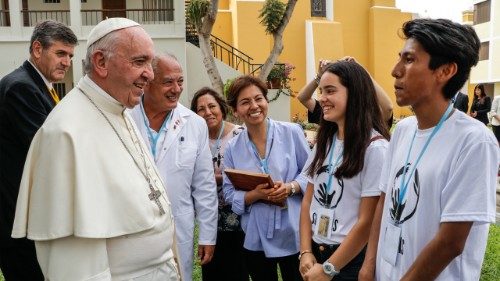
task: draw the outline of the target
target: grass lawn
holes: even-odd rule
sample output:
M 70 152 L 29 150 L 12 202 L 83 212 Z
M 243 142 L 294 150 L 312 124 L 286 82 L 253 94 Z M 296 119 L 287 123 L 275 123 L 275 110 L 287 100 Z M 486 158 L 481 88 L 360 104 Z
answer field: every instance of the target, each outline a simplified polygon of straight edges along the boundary
M 489 235 L 485 258 L 482 269 L 480 281 L 498 281 L 498 276 L 500 276 L 500 225 L 491 225 Z M 193 281 L 201 281 L 201 269 L 198 263 L 196 262 L 194 267 L 193 276 Z M 3 276 L 0 271 L 0 281 L 4 281 Z M 195 251 L 197 251 L 197 245 L 195 245 Z

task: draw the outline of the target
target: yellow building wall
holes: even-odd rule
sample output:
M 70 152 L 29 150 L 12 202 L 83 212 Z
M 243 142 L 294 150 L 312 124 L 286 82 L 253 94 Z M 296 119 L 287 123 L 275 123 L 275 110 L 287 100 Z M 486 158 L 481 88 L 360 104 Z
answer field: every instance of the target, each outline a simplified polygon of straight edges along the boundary
M 320 59 L 327 59 L 336 60 L 342 58 L 344 55 L 344 48 L 342 39 L 343 37 L 341 24 L 337 22 L 315 21 L 313 23 L 314 43 L 315 65 L 315 69 L 319 68 L 318 67 L 318 63 Z
M 370 8 L 369 15 L 369 43 L 367 47 L 369 55 L 369 63 L 366 65 L 372 76 L 388 94 L 392 101 L 394 106 L 394 117 L 399 118 L 413 114 L 408 107 L 401 107 L 397 106 L 394 91 L 394 79 L 391 75 L 392 69 L 398 58 L 398 54 L 404 44 L 404 40 L 400 38 L 397 31 L 401 29 L 402 23 L 412 19 L 412 15 L 408 13 L 401 13 L 400 10 L 393 7 L 383 7 L 379 5 L 383 3 L 377 3 L 378 5 Z
M 219 10 L 218 12 L 216 21 L 212 29 L 212 35 L 213 35 L 230 45 L 233 45 L 233 41 L 232 36 L 233 36 L 232 27 L 232 18 L 231 11 L 227 10 Z M 223 62 L 229 65 L 229 56 L 224 51 L 224 55 L 220 58 Z
M 314 70 L 318 70 L 318 63 L 320 59 L 329 59 L 334 60 L 342 58 L 344 55 L 342 32 L 341 23 L 322 20 L 313 20 L 310 21 L 312 28 L 312 36 L 314 57 L 312 58 L 314 63 Z M 296 65 L 298 67 L 294 71 L 293 76 L 297 79 L 291 84 L 293 90 L 297 93 L 305 85 L 311 81 L 306 80 L 306 61 L 305 44 L 304 45 L 304 51 L 302 54 L 298 54 L 303 62 Z M 293 99 L 291 105 L 291 112 L 292 116 L 296 116 L 303 121 L 307 120 L 307 110 L 297 99 Z
M 368 45 L 368 15 L 371 5 L 370 1 L 364 0 L 352 0 L 346 1 L 332 0 L 334 3 L 334 16 L 333 20 L 342 24 L 344 50 L 344 54 L 355 57 L 357 61 L 364 65 L 367 65 L 369 60 L 367 47 Z
M 495 96 L 500 95 L 500 83 L 495 83 L 494 86 L 494 94 Z
M 307 59 L 311 59 L 306 52 L 306 21 L 312 21 L 315 67 L 319 59 L 337 59 L 347 55 L 355 57 L 357 61 L 366 67 L 388 93 L 394 101 L 393 90 L 393 79 L 390 75 L 390 71 L 396 61 L 398 53 L 403 44 L 397 33 L 403 22 L 411 19 L 411 15 L 401 13 L 395 8 L 394 0 L 352 0 L 348 1 L 338 0 L 326 0 L 333 1 L 333 22 L 323 18 L 310 18 L 310 1 L 298 1 L 283 37 L 284 49 L 277 62 L 290 63 L 296 67 L 292 74 L 295 79 L 291 84 L 292 89 L 296 94 L 306 83 L 306 67 Z M 260 0 L 227 0 L 219 2 L 220 11 L 212 33 L 253 58 L 253 63 L 264 63 L 273 47 L 273 40 L 271 36 L 266 34 L 258 16 L 264 2 Z M 305 112 L 305 108 L 294 98 L 291 103 L 291 116 L 298 114 L 302 116 Z M 408 115 L 407 111 L 398 109 L 395 103 L 396 118 L 401 114 Z
M 283 41 L 284 49 L 278 60 L 281 63 L 291 63 L 296 67 L 291 74 L 291 76 L 296 79 L 290 83 L 292 91 L 296 94 L 306 83 L 306 55 L 305 32 L 305 23 L 306 19 L 310 18 L 310 1 L 298 1 L 291 18 L 287 26 L 283 35 Z M 304 108 L 297 99 L 293 98 L 291 100 L 291 117 L 301 112 L 305 112 Z M 269 37 L 270 47 L 271 51 L 273 42 L 272 37 Z M 268 50 L 266 57 L 270 54 Z
M 466 82 L 467 86 L 467 94 L 469 99 L 468 108 L 468 113 L 470 110 L 471 105 L 472 107 L 472 103 L 474 96 L 474 89 L 476 85 L 477 84 L 471 84 L 470 81 L 468 81 Z
M 229 9 L 230 1 L 228 0 L 219 0 L 218 5 L 218 9 L 225 10 Z
M 234 43 L 233 42 L 232 16 L 232 15 L 231 11 L 227 10 L 219 10 L 217 16 L 216 22 L 215 22 L 212 30 L 212 34 L 217 37 L 230 44 Z
M 256 1 L 237 1 L 233 0 L 232 4 L 234 5 L 232 16 L 233 30 L 233 42 L 235 47 L 248 54 L 253 58 L 255 63 L 262 63 L 267 57 L 270 51 L 270 45 L 271 39 L 265 32 L 264 27 L 259 22 L 258 16 L 264 2 Z

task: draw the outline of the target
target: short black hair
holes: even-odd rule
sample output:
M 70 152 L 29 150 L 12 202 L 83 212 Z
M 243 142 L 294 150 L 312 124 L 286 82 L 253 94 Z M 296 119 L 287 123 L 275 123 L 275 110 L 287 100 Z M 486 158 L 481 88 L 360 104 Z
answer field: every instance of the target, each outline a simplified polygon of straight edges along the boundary
M 464 84 L 469 77 L 471 68 L 477 64 L 479 59 L 479 55 L 480 41 L 472 26 L 459 24 L 446 19 L 415 19 L 404 23 L 402 28 L 405 39 L 416 39 L 424 49 L 430 56 L 429 69 L 434 70 L 443 65 L 449 63 L 457 63 L 457 72 L 447 83 L 443 89 L 444 98 L 451 99 Z
M 64 24 L 56 21 L 49 20 L 38 23 L 35 27 L 30 41 L 29 52 L 32 53 L 32 48 L 33 42 L 38 41 L 41 45 L 43 49 L 49 48 L 55 41 L 59 41 L 65 44 L 72 45 L 74 46 L 78 44 L 78 40 L 76 36 L 70 28 Z
M 195 92 L 195 93 L 191 102 L 191 107 L 190 107 L 193 112 L 197 113 L 197 104 L 198 100 L 201 96 L 208 95 L 206 94 L 211 95 L 215 99 L 219 106 L 222 113 L 222 116 L 225 121 L 228 111 L 228 107 L 227 103 L 216 91 L 209 87 L 204 87 Z

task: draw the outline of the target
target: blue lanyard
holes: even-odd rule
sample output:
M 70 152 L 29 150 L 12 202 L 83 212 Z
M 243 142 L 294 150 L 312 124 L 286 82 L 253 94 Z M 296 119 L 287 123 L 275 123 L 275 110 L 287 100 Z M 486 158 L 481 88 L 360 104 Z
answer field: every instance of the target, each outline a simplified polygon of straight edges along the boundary
M 252 146 L 253 151 L 259 161 L 261 170 L 263 173 L 270 174 L 268 164 L 268 158 L 272 148 L 274 139 L 271 140 L 271 143 L 270 148 L 268 153 L 266 153 L 264 158 L 262 159 L 258 153 L 257 149 L 254 143 L 249 139 Z M 270 128 L 270 122 L 268 118 L 267 120 L 267 126 L 266 139 L 266 143 L 269 138 Z
M 405 196 L 407 189 L 409 183 L 415 171 L 417 166 L 428 147 L 429 144 L 432 139 L 441 128 L 443 124 L 447 117 L 450 113 L 453 108 L 453 104 L 450 102 L 447 109 L 440 119 L 438 123 L 434 128 L 430 135 L 427 139 L 418 156 L 417 159 L 413 165 L 412 169 L 407 181 L 405 183 L 406 174 L 405 170 L 407 165 L 409 165 L 409 159 L 414 142 L 418 127 L 416 128 L 409 148 L 406 160 L 404 165 L 405 165 L 400 186 L 399 201 L 399 205 L 401 205 Z
M 144 123 L 146 127 L 148 134 L 149 139 L 152 153 L 154 158 L 156 158 L 156 150 L 157 142 L 161 133 L 161 132 L 166 126 L 168 129 L 168 126 L 171 121 L 173 113 L 173 110 L 171 110 L 167 117 L 165 119 L 157 134 L 154 136 L 152 131 L 154 130 L 149 127 L 149 126 L 146 120 L 147 120 L 144 107 L 141 105 L 143 115 L 144 119 Z
M 222 121 L 222 125 L 217 138 L 215 145 L 215 147 L 211 147 L 211 149 L 212 157 L 216 157 L 217 152 L 220 147 L 220 145 L 221 137 L 223 133 L 225 125 L 225 123 L 226 122 Z
M 328 180 L 327 185 L 327 194 L 331 193 L 330 192 L 332 181 L 333 175 L 338 164 L 343 155 L 343 148 L 340 152 L 333 166 L 332 165 L 332 161 L 335 147 L 336 143 L 336 133 L 333 137 L 332 145 L 331 146 L 329 156 L 329 171 L 330 171 Z

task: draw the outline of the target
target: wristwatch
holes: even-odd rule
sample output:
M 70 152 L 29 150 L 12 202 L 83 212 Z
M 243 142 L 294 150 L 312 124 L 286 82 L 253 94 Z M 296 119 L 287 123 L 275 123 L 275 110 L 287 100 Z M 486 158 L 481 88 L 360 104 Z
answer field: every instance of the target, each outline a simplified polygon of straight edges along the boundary
M 294 182 L 292 182 L 294 181 L 290 182 L 291 188 L 290 187 L 290 192 L 289 196 L 291 196 L 295 194 L 297 190 L 296 189 Z
M 322 265 L 324 273 L 333 278 L 335 276 L 339 274 L 340 272 L 336 270 L 334 265 L 332 264 L 327 260 Z

